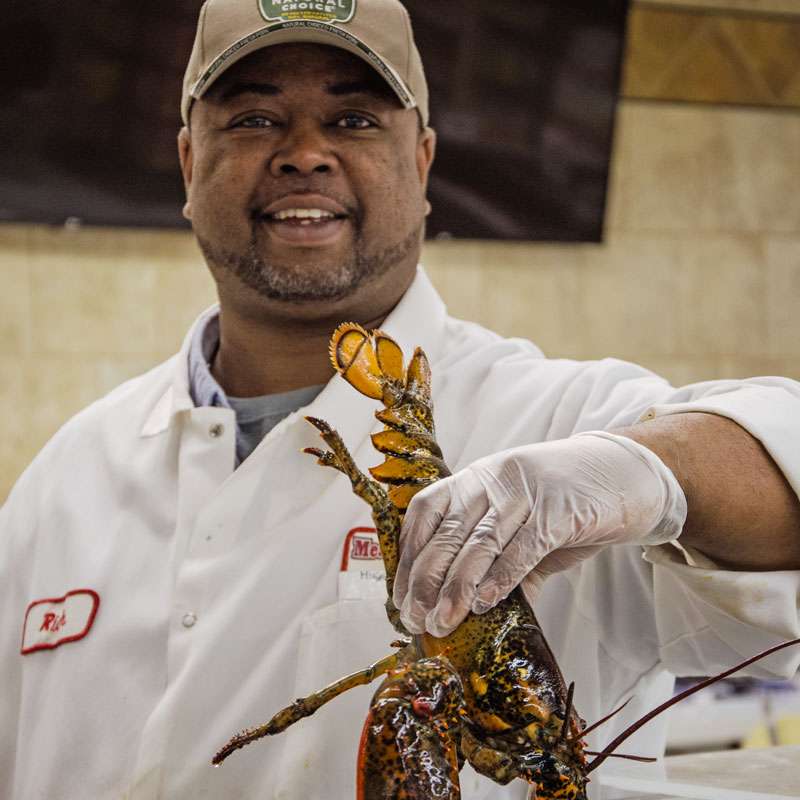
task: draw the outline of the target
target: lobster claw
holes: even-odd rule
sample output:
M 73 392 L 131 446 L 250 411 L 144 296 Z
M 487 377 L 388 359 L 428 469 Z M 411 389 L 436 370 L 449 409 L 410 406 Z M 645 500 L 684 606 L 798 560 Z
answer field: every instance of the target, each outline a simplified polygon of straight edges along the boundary
M 430 658 L 417 661 L 391 671 L 375 695 L 363 731 L 359 750 L 357 800 L 456 800 L 460 797 L 457 748 L 448 734 L 448 728 L 457 724 L 465 712 L 463 706 L 463 691 L 459 677 L 448 663 L 438 658 Z
M 355 323 L 343 323 L 334 332 L 330 345 L 330 357 L 334 366 L 351 385 L 364 395 L 382 401 L 387 408 L 397 405 L 403 397 L 404 389 L 404 374 L 403 355 L 401 349 L 391 337 L 379 331 L 373 332 L 374 348 L 369 333 Z

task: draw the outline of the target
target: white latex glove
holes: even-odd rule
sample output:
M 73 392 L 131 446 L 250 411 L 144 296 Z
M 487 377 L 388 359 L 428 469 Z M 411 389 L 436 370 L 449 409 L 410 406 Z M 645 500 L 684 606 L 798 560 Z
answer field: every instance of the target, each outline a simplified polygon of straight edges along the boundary
M 652 451 L 628 438 L 601 431 L 579 434 L 566 439 L 518 447 L 482 458 L 461 471 L 426 488 L 413 499 L 406 514 L 400 544 L 401 554 L 393 598 L 409 631 L 444 636 L 456 627 L 470 611 L 483 614 L 521 584 L 530 603 L 535 598 L 546 575 L 566 569 L 613 543 L 649 545 L 667 542 L 679 536 L 686 517 L 686 498 L 674 475 Z

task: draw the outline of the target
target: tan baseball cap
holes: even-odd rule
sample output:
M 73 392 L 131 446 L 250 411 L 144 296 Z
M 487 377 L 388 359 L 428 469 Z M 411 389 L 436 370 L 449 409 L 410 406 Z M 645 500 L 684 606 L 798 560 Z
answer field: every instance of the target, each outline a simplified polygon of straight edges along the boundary
M 428 124 L 428 90 L 420 56 L 415 45 L 409 14 L 399 0 L 206 0 L 200 12 L 195 40 L 184 79 L 181 107 L 182 119 L 187 126 L 192 102 L 203 95 L 225 70 L 245 56 L 263 47 L 284 43 L 310 43 L 334 46 L 347 50 L 370 64 L 386 81 L 406 108 L 416 108 L 423 123 Z

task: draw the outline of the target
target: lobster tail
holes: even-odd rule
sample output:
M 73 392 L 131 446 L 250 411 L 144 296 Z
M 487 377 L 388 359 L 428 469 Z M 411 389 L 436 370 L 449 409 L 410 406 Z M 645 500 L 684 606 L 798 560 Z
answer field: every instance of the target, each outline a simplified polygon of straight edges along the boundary
M 375 344 L 374 348 L 367 332 L 355 323 L 344 323 L 336 329 L 330 342 L 329 353 L 333 365 L 351 385 L 364 395 L 381 401 L 388 407 L 394 406 L 403 397 L 404 387 L 403 355 L 398 345 L 387 334 L 379 333 L 374 335 Z
M 401 349 L 393 339 L 381 331 L 374 331 L 371 335 L 354 323 L 344 323 L 337 328 L 330 343 L 330 354 L 333 365 L 352 386 L 364 395 L 381 401 L 385 407 L 375 414 L 384 425 L 384 430 L 372 436 L 374 447 L 386 457 L 384 463 L 369 470 L 372 476 L 389 487 L 387 492 L 392 503 L 402 515 L 415 494 L 429 484 L 450 474 L 443 460 L 441 451 L 435 439 L 430 385 L 431 375 L 427 359 L 422 349 L 416 349 L 406 370 Z

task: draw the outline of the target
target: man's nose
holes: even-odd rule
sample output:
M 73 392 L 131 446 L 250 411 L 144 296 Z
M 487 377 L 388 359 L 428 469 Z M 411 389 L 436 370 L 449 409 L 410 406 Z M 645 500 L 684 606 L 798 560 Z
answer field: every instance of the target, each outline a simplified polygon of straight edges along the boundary
M 287 131 L 271 161 L 271 171 L 275 175 L 298 173 L 308 175 L 317 172 L 329 172 L 335 170 L 338 163 L 323 132 L 311 126 L 296 126 Z

